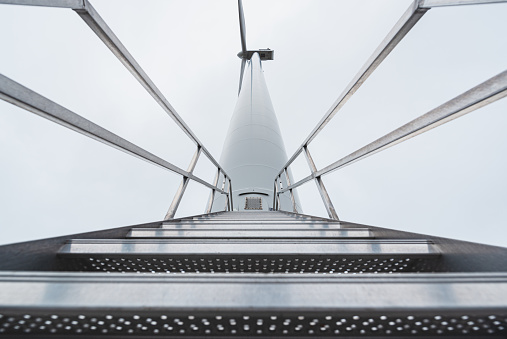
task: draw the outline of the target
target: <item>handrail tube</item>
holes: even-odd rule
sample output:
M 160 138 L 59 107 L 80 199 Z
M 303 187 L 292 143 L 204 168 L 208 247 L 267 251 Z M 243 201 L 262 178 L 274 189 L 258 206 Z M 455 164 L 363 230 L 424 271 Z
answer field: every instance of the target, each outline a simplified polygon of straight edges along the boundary
M 507 71 L 505 71 L 488 80 L 429 112 L 417 118 L 344 158 L 324 168 L 316 173 L 317 176 L 329 173 L 339 168 L 395 145 L 408 139 L 418 135 L 480 108 L 506 96 L 507 96 Z
M 279 173 L 280 174 L 294 162 L 297 157 L 301 154 L 303 147 L 308 145 L 334 116 L 337 112 L 379 65 L 423 15 L 426 11 L 434 7 L 450 6 L 471 5 L 483 4 L 506 3 L 507 0 L 415 0 L 399 20 L 363 67 L 339 98 L 328 111 L 299 148 L 287 162 Z
M 84 0 L 0 0 L 0 4 L 19 5 L 33 6 L 54 7 L 61 8 L 80 9 L 85 7 Z
M 317 135 L 331 120 L 341 108 L 360 87 L 411 29 L 428 10 L 419 8 L 419 0 L 415 0 L 406 11 L 387 35 L 368 60 L 331 107 L 294 154 L 283 167 L 279 174 L 281 174 L 299 155 L 302 151 L 304 146 L 307 146 Z
M 0 75 L 0 98 L 8 102 L 45 118 L 91 138 L 123 151 L 129 154 L 198 182 L 207 187 L 212 188 L 214 187 L 205 181 L 159 157 L 128 141 L 56 103 L 1 74 Z M 222 190 L 217 190 L 224 194 L 226 193 Z
M 74 9 L 85 22 L 104 43 L 134 76 L 148 92 L 158 103 L 192 141 L 202 148 L 202 151 L 216 167 L 221 169 L 225 176 L 228 176 L 211 154 L 194 134 L 159 90 L 125 47 L 93 7 L 88 0 L 84 0 L 84 8 Z
M 483 4 L 505 3 L 507 0 L 421 0 L 419 7 L 422 8 L 430 8 L 448 6 L 474 5 Z
M 292 189 L 296 188 L 304 184 L 312 179 L 315 179 L 316 177 L 315 173 L 310 175 L 302 179 L 291 185 L 291 186 L 284 189 L 280 189 L 278 193 L 277 194 L 279 195 L 284 193 L 290 189 L 288 188 Z
M 0 4 L 21 5 L 49 7 L 68 8 L 73 9 L 85 22 L 134 76 L 148 92 L 158 103 L 192 141 L 202 148 L 202 151 L 215 166 L 221 169 L 225 176 L 230 178 L 223 169 L 204 146 L 182 119 L 136 61 L 94 8 L 88 0 L 0 0 Z
M 400 127 L 367 145 L 309 176 L 282 190 L 278 194 L 283 193 L 288 190 L 299 186 L 315 177 L 319 177 L 351 164 L 406 140 L 450 121 L 507 96 L 507 71 L 504 71 L 473 88 L 454 98 L 440 106 Z

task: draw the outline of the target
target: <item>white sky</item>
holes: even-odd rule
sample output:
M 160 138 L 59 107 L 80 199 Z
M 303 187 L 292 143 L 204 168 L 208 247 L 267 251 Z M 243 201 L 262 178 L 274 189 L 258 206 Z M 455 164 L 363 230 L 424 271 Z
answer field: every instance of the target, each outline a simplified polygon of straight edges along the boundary
M 323 178 L 342 220 L 505 246 L 507 209 L 507 114 L 507 103 L 504 99 Z M 165 214 L 180 180 L 178 176 L 125 154 L 2 101 L 0 105 L 0 244 L 160 220 Z M 309 147 L 319 169 L 506 69 L 507 57 L 507 4 L 437 8 L 430 10 Z M 62 9 L 0 5 L 0 73 L 185 169 L 195 147 L 74 11 Z M 275 60 L 264 64 L 265 76 L 290 157 L 368 58 L 412 1 L 244 0 L 248 49 L 274 48 Z M 240 60 L 236 56 L 240 49 L 236 1 L 168 1 L 91 0 L 92 4 L 207 148 L 218 160 L 237 94 Z M 209 191 L 198 184 L 191 184 L 177 215 L 202 214 Z M 313 182 L 298 190 L 305 213 L 326 216 Z M 211 182 L 214 173 L 209 163 L 202 157 L 195 173 Z M 297 179 L 309 174 L 304 158 L 300 158 L 292 169 Z

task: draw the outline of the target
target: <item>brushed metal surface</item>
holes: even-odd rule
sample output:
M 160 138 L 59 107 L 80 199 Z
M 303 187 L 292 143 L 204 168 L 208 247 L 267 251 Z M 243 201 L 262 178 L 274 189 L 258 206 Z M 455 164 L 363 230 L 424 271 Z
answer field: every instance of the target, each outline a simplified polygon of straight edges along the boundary
M 409 254 L 432 255 L 438 255 L 439 251 L 434 245 L 425 240 L 337 240 L 327 241 L 289 240 L 267 241 L 263 240 L 255 241 L 228 240 L 220 241 L 203 240 L 199 241 L 183 241 L 177 242 L 172 240 L 148 239 L 91 240 L 79 240 L 69 241 L 58 253 L 63 254 L 97 254 L 148 255 L 209 254 L 218 254 L 222 255 L 231 254 L 239 255 L 244 254 L 292 255 L 313 254 L 353 255 L 357 254 L 366 255 L 404 255 Z
M 183 223 L 179 222 L 174 224 L 166 223 L 162 224 L 161 228 L 166 229 L 236 229 L 240 228 L 245 230 L 252 229 L 284 229 L 288 230 L 311 229 L 315 230 L 324 229 L 339 229 L 341 228 L 340 224 L 317 222 L 319 223 L 289 222 L 263 221 L 254 222 L 236 221 L 227 222 L 229 221 L 224 221 L 222 222 L 197 222 Z
M 53 7 L 64 8 L 79 9 L 84 8 L 84 0 L 0 0 L 0 4 L 21 5 L 32 6 Z
M 302 229 L 298 230 L 288 229 L 270 229 L 264 228 L 238 229 L 236 225 L 236 229 L 232 228 L 226 229 L 169 229 L 132 229 L 127 236 L 129 238 L 220 238 L 224 239 L 237 238 L 296 238 L 300 239 L 305 238 L 368 238 L 373 236 L 368 229 L 319 229 Z
M 368 275 L 359 276 L 269 275 L 264 276 L 243 274 L 183 275 L 155 275 L 141 276 L 134 274 L 39 273 L 9 272 L 0 272 L 0 306 L 1 310 L 37 308 L 71 309 L 78 310 L 95 309 L 110 310 L 114 309 L 161 310 L 211 310 L 215 311 L 236 310 L 290 310 L 298 312 L 344 310 L 356 311 L 365 310 L 416 310 L 435 309 L 444 312 L 454 309 L 480 309 L 489 308 L 507 311 L 507 275 L 498 273 L 480 274 L 404 274 L 384 276 Z
M 420 8 L 431 8 L 445 6 L 452 6 L 471 5 L 488 4 L 503 3 L 507 2 L 507 0 L 422 0 L 420 4 Z

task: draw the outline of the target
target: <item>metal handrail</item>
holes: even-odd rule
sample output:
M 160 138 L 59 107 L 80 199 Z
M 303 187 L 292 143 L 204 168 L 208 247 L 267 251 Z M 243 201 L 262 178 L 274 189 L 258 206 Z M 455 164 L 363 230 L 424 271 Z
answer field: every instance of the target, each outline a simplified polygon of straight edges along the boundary
M 332 172 L 395 145 L 459 117 L 507 96 L 507 71 L 504 71 L 466 92 L 423 115 L 398 128 L 378 139 L 320 170 L 312 170 L 312 175 L 306 177 L 295 183 L 279 191 L 279 194 L 289 191 L 301 185 L 310 180 Z
M 497 100 L 507 95 L 507 71 L 503 72 L 433 110 L 417 118 L 375 141 L 322 169 L 318 171 L 307 149 L 310 143 L 330 121 L 359 88 L 410 30 L 429 9 L 433 7 L 496 3 L 507 2 L 507 0 L 415 0 L 390 31 L 365 64 L 301 145 L 282 168 L 275 178 L 274 193 L 274 209 L 279 210 L 279 195 L 289 191 L 293 198 L 293 189 L 309 181 L 314 179 L 328 214 L 330 218 L 339 220 L 336 212 L 322 181 L 322 176 L 410 138 Z M 312 174 L 291 185 L 289 181 L 288 168 L 299 156 L 304 151 Z M 281 180 L 282 172 L 287 177 L 288 186 L 284 189 L 279 187 L 277 183 Z
M 160 158 L 80 116 L 10 79 L 0 74 L 0 98 L 6 101 L 16 105 L 76 131 L 147 161 L 182 175 L 182 182 L 166 214 L 165 219 L 173 218 L 175 214 L 190 179 L 211 188 L 213 197 L 216 191 L 227 195 L 226 209 L 232 207 L 231 179 L 182 119 L 109 27 L 93 7 L 88 0 L 0 0 L 0 4 L 25 5 L 48 7 L 69 8 L 74 10 L 104 43 L 183 131 L 197 145 L 197 150 L 186 172 L 180 168 Z M 212 185 L 192 174 L 202 151 L 218 170 L 218 176 L 223 175 L 224 181 L 228 181 L 228 190 L 218 188 L 217 184 Z M 207 210 L 212 208 L 213 201 Z

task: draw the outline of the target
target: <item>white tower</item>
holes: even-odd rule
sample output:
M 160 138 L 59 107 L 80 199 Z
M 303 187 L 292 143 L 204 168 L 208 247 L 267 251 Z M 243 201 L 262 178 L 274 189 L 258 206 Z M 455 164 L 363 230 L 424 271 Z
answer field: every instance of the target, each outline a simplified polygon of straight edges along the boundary
M 223 147 L 220 163 L 231 178 L 234 183 L 232 188 L 233 210 L 269 210 L 273 208 L 274 181 L 279 171 L 288 160 L 285 148 L 276 116 L 265 81 L 262 68 L 262 60 L 273 60 L 274 53 L 271 49 L 248 51 L 246 45 L 246 30 L 241 0 L 238 1 L 240 32 L 242 50 L 237 56 L 242 59 L 238 98 Z M 294 205 L 290 195 L 286 194 L 280 195 L 280 208 L 301 213 L 302 211 L 297 193 L 294 189 Z M 213 212 L 224 210 L 227 198 L 223 195 L 214 195 Z M 287 177 L 281 176 L 282 186 L 287 188 Z M 289 171 L 288 173 L 290 182 L 294 182 Z M 223 182 L 223 177 L 219 177 L 218 182 Z
M 233 210 L 268 210 L 273 207 L 273 182 L 279 171 L 288 160 L 285 148 L 278 123 L 264 77 L 263 73 L 260 53 L 264 53 L 262 51 L 252 53 L 243 77 L 240 91 L 224 144 L 220 162 L 233 181 Z M 292 202 L 289 194 L 280 195 L 281 209 L 292 211 Z M 213 206 L 213 211 L 223 210 L 225 203 L 225 196 L 216 194 Z M 295 194 L 296 205 L 298 212 L 302 212 L 299 200 Z M 287 185 L 286 179 L 282 177 L 282 182 L 285 188 Z

